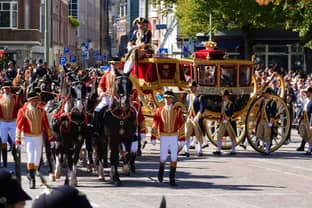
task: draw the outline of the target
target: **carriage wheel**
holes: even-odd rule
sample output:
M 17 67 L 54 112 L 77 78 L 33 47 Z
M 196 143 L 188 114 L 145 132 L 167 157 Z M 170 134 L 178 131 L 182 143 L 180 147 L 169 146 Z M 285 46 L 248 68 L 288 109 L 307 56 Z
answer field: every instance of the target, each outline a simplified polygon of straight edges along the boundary
M 271 145 L 270 152 L 273 152 L 280 148 L 284 143 L 287 137 L 287 135 L 290 130 L 290 114 L 287 106 L 283 99 L 278 96 L 271 95 L 272 99 L 277 103 L 277 109 L 276 120 L 277 118 L 276 126 L 276 130 L 277 134 L 273 137 Z M 258 120 L 257 115 L 256 115 L 259 110 L 261 102 L 264 98 L 261 96 L 255 100 L 249 109 L 247 114 L 246 123 L 247 129 L 246 133 L 249 144 L 257 151 L 263 153 L 265 152 L 263 142 L 256 138 L 256 121 Z
M 210 140 L 213 145 L 217 146 L 217 136 L 219 128 L 219 120 L 213 120 L 205 119 L 204 122 L 204 124 L 208 139 Z M 236 121 L 237 131 L 236 141 L 236 145 L 239 145 L 241 142 L 245 137 L 245 125 L 244 121 L 245 116 L 243 115 L 240 116 L 233 119 Z M 222 140 L 222 149 L 231 149 L 232 145 L 232 142 L 229 136 L 225 136 Z

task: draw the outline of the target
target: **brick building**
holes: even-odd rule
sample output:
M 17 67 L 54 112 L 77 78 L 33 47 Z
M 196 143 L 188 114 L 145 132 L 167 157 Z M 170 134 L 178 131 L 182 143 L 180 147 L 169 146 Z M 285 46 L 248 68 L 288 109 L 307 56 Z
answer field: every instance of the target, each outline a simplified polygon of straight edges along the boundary
M 40 44 L 41 37 L 40 36 L 40 0 L 0 0 L 0 49 L 4 49 L 6 54 L 11 59 L 16 61 L 17 65 L 21 65 L 24 57 L 32 57 L 32 47 Z

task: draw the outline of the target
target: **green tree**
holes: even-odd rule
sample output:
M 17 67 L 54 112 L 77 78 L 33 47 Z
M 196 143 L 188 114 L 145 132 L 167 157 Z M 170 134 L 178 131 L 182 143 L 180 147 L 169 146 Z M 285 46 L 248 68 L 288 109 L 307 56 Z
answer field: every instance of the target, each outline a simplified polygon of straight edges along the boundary
M 182 37 L 193 37 L 198 33 L 209 33 L 211 28 L 213 33 L 218 30 L 224 30 L 242 29 L 247 34 L 250 29 L 258 29 L 262 28 L 275 29 L 284 29 L 298 32 L 301 41 L 307 47 L 312 48 L 312 0 L 276 0 L 263 6 L 258 4 L 256 0 L 164 0 L 165 5 L 169 5 L 176 4 L 176 15 L 180 25 L 180 33 Z M 211 12 L 213 19 L 212 28 L 209 24 L 209 15 Z M 159 2 L 159 0 L 151 0 L 154 2 Z

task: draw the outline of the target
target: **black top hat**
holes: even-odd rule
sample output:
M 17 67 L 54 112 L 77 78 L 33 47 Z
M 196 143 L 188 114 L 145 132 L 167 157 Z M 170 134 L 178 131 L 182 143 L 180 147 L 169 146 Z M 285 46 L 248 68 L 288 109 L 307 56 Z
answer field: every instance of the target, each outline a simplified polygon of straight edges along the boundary
M 192 81 L 190 88 L 191 87 L 197 87 L 197 82 L 196 81 Z
M 174 97 L 174 93 L 173 92 L 168 90 L 169 91 L 165 91 L 163 96 L 164 98 L 168 97 L 172 97 L 173 98 Z
M 273 89 L 269 87 L 267 87 L 264 92 L 265 93 L 273 94 Z
M 2 88 L 9 88 L 13 87 L 13 86 L 11 81 L 4 81 L 3 86 L 2 84 Z
M 38 92 L 37 92 L 33 90 L 34 91 L 29 92 L 27 96 L 27 99 L 28 101 L 31 100 L 39 98 L 38 99 L 40 98 Z
M 139 23 L 149 23 L 147 19 L 143 17 L 137 17 L 133 22 L 133 24 L 134 26 Z
M 38 59 L 40 60 L 37 60 L 37 64 L 43 64 L 43 60 L 42 59 Z
M 4 170 L 0 170 L 0 206 L 4 204 L 12 204 L 23 201 L 30 200 L 31 200 L 31 197 L 24 191 L 19 183 L 15 177 L 10 173 Z
M 226 89 L 223 93 L 223 96 L 230 96 L 230 92 L 227 90 Z
M 58 208 L 62 207 L 71 208 L 92 208 L 92 207 L 86 196 L 74 187 L 66 185 L 65 185 L 55 188 L 51 193 L 47 194 L 43 194 L 38 197 L 32 204 L 32 208 Z

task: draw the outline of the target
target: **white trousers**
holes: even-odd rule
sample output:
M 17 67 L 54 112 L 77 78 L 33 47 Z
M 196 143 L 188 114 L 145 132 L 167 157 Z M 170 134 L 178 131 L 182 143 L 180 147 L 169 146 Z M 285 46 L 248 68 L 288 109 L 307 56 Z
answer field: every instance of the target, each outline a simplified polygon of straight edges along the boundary
M 99 104 L 95 107 L 94 111 L 96 112 L 100 112 L 104 107 L 109 106 L 112 102 L 112 97 L 110 96 L 106 96 L 104 95 L 101 100 Z
M 1 135 L 0 133 L 1 139 L 1 143 L 6 144 L 8 140 L 8 134 L 10 134 L 10 136 L 14 145 L 15 141 L 16 133 L 16 121 L 8 122 L 1 121 L 0 123 Z
M 130 152 L 131 153 L 137 153 L 138 149 L 138 141 L 135 141 L 131 143 Z M 127 152 L 126 148 L 124 143 L 122 143 L 122 150 L 123 152 Z
M 24 140 L 26 145 L 27 161 L 28 164 L 31 163 L 35 165 L 35 166 L 39 166 L 41 157 L 42 150 L 43 144 L 43 140 L 42 136 L 34 137 L 24 136 Z
M 164 163 L 165 162 L 166 162 L 168 155 L 168 150 L 170 150 L 171 154 L 171 162 L 175 162 L 177 161 L 178 143 L 178 137 L 176 136 L 160 136 L 160 162 Z

